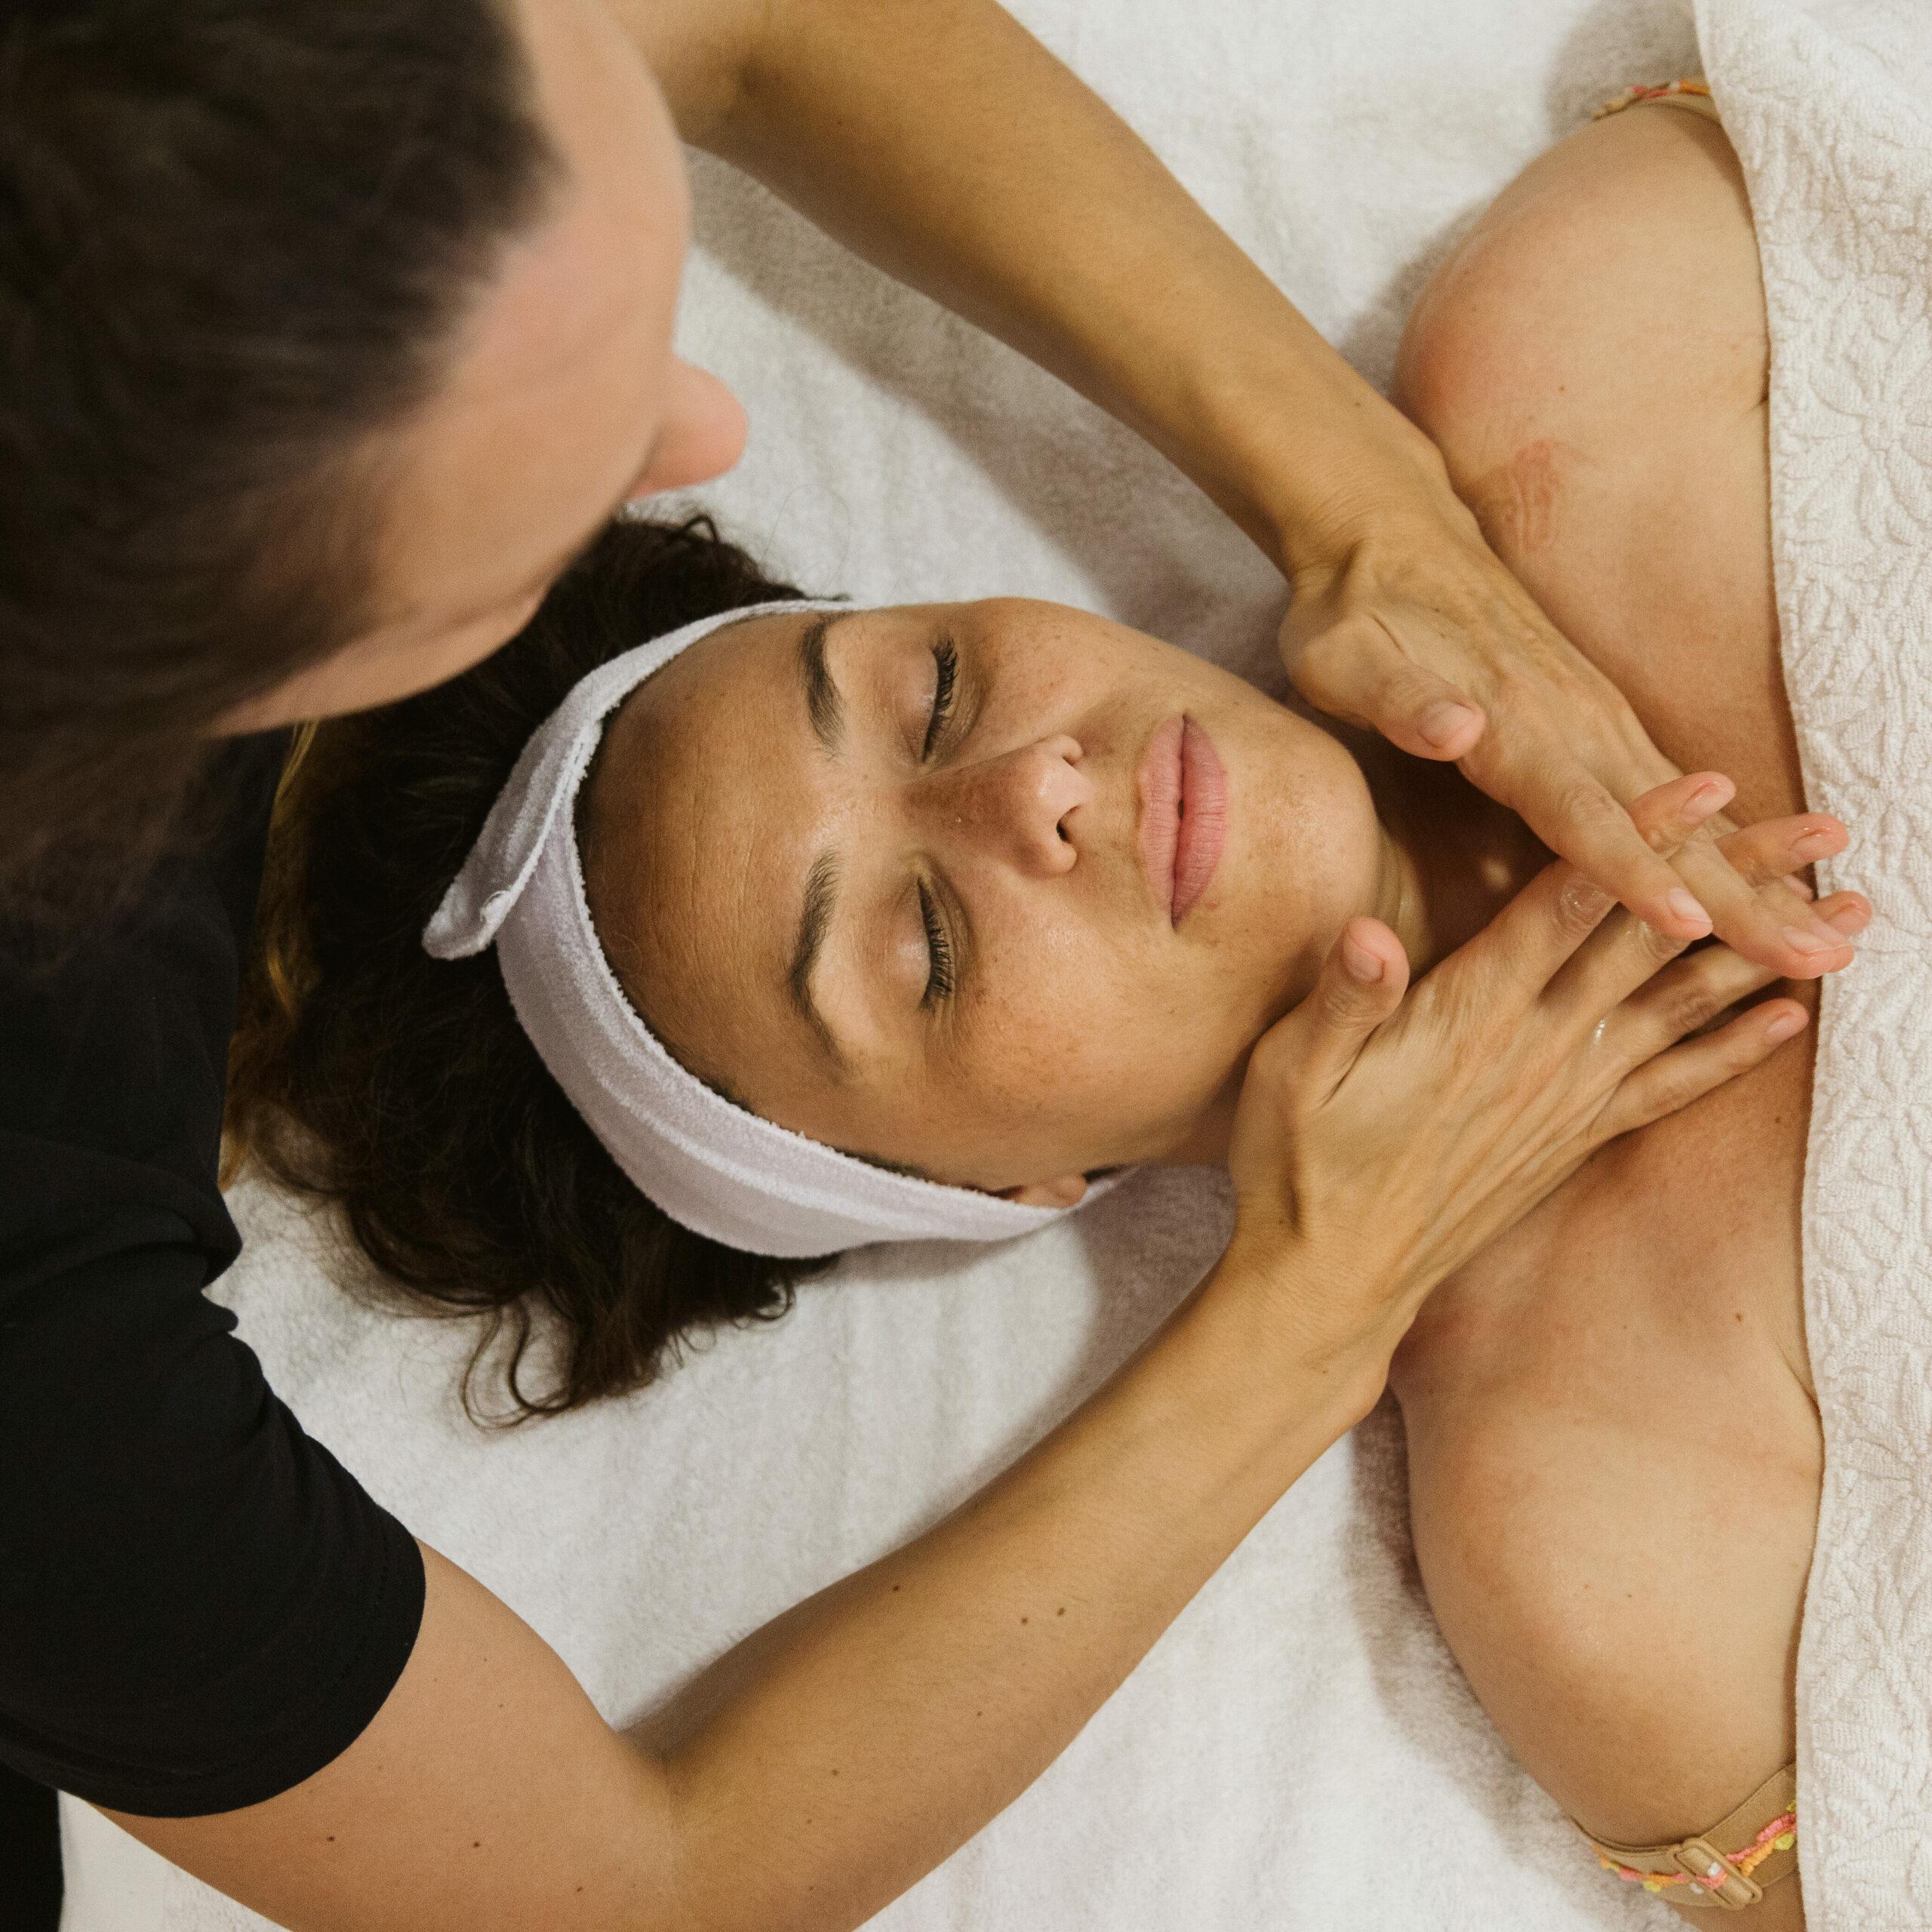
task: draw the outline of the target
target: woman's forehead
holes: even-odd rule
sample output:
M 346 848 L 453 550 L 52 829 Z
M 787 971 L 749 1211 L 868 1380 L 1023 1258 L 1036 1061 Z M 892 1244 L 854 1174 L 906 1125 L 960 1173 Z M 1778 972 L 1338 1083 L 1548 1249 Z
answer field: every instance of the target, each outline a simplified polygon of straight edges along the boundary
M 734 1011 L 741 1025 L 762 1008 L 779 942 L 774 935 L 787 878 L 803 874 L 813 816 L 808 801 L 810 734 L 801 697 L 786 666 L 809 618 L 787 614 L 749 620 L 702 638 L 632 692 L 610 722 L 586 790 L 583 854 L 592 911 L 614 967 L 645 1020 L 677 1052 L 674 1035 L 709 1032 L 715 1010 Z

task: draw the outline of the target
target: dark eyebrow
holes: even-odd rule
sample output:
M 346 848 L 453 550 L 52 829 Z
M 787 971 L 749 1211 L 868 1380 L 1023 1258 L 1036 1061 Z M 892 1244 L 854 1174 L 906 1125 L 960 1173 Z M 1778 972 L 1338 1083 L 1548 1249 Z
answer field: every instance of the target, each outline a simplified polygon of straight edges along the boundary
M 797 653 L 808 712 L 813 730 L 828 755 L 836 755 L 841 742 L 844 715 L 843 701 L 826 663 L 826 646 L 828 633 L 844 613 L 822 613 L 809 625 L 800 639 Z
M 808 875 L 798 932 L 788 977 L 788 990 L 793 1005 L 812 1030 L 827 1053 L 843 1072 L 849 1064 L 846 1056 L 813 998 L 810 983 L 831 918 L 837 887 L 837 864 L 829 852 L 820 854 Z

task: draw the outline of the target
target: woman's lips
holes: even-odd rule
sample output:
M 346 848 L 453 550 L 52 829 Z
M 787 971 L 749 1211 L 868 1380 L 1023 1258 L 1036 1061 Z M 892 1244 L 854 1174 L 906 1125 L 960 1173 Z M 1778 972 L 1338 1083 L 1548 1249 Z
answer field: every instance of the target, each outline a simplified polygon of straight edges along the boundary
M 1156 900 L 1176 927 L 1201 897 L 1214 873 L 1224 843 L 1227 794 L 1225 771 L 1209 736 L 1191 719 L 1177 715 L 1156 728 L 1143 755 L 1137 777 L 1141 808 L 1137 838 L 1144 871 Z
M 1177 926 L 1204 893 L 1216 869 L 1224 843 L 1227 803 L 1227 784 L 1224 770 L 1210 737 L 1191 719 L 1187 719 L 1181 744 L 1182 783 L 1178 844 L 1174 866 L 1172 918 Z

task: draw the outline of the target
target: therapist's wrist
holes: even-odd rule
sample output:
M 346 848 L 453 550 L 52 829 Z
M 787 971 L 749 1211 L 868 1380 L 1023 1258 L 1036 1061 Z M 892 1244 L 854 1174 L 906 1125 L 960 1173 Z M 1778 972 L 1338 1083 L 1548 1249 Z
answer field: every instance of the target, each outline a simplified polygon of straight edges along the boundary
M 1413 1311 L 1402 1306 L 1398 1284 L 1380 1281 L 1367 1261 L 1324 1255 L 1309 1240 L 1281 1229 L 1263 1230 L 1242 1224 L 1202 1284 L 1197 1306 L 1226 1330 L 1235 1351 L 1262 1367 L 1268 1385 L 1284 1401 L 1292 1397 L 1297 1424 L 1328 1440 L 1338 1439 L 1374 1408 L 1386 1385 L 1390 1363 Z
M 1283 304 L 1293 326 L 1253 332 L 1237 352 L 1191 371 L 1185 409 L 1188 447 L 1169 451 L 1290 578 L 1345 569 L 1366 545 L 1401 534 L 1475 534 L 1474 521 L 1455 494 L 1438 446 Z
M 1300 475 L 1273 492 L 1267 506 L 1269 523 L 1281 566 L 1292 584 L 1306 586 L 1361 569 L 1378 555 L 1414 559 L 1442 547 L 1484 547 L 1479 527 L 1451 485 L 1442 457 L 1433 442 L 1378 397 L 1381 414 L 1363 411 L 1355 421 L 1360 433 L 1348 441 L 1334 440 L 1307 453 Z

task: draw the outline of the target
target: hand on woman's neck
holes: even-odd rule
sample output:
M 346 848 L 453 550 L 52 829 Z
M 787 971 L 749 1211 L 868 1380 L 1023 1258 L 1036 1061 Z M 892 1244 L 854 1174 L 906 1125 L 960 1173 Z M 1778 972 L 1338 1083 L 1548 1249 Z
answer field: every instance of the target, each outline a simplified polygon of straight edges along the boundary
M 1401 940 L 1410 960 L 1412 980 L 1480 931 L 1552 856 L 1518 818 L 1471 786 L 1454 768 L 1418 760 L 1395 749 L 1380 738 L 1361 737 L 1325 719 L 1319 721 L 1346 744 L 1363 770 L 1379 820 L 1383 860 L 1374 904 L 1362 909 L 1389 924 Z M 1161 1165 L 1224 1165 L 1245 1063 L 1180 1143 L 1149 1163 Z

